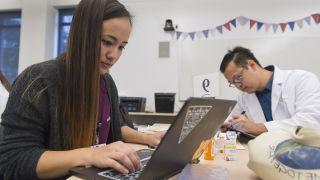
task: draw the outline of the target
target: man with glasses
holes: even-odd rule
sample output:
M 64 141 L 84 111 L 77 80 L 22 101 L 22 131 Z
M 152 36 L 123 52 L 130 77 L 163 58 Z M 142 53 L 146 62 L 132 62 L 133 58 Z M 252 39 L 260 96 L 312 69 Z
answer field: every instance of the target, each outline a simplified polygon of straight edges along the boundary
M 237 104 L 232 112 L 230 117 L 226 123 L 234 128 L 244 131 L 251 134 L 258 135 L 264 132 L 279 130 L 290 131 L 291 128 L 299 125 L 307 127 L 316 127 L 320 128 L 320 83 L 317 76 L 309 72 L 301 70 L 281 70 L 275 66 L 268 66 L 263 68 L 250 50 L 242 47 L 235 47 L 233 50 L 228 52 L 224 57 L 220 66 L 220 70 L 228 81 L 230 87 L 234 87 L 242 91 L 238 96 L 237 100 Z

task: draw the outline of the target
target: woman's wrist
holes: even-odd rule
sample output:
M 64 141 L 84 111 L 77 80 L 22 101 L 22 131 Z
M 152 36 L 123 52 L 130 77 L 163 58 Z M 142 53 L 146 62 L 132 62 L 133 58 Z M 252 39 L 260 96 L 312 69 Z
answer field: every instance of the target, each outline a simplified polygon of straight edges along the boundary
M 83 166 L 92 165 L 92 158 L 93 154 L 92 156 L 93 149 L 90 147 L 86 148 L 82 148 L 76 149 L 71 151 L 71 153 L 75 155 L 76 161 L 75 159 L 74 167 L 77 166 Z
M 145 133 L 141 133 L 142 135 L 142 139 L 141 137 L 142 141 L 141 143 L 146 145 L 150 145 L 150 139 L 149 135 Z

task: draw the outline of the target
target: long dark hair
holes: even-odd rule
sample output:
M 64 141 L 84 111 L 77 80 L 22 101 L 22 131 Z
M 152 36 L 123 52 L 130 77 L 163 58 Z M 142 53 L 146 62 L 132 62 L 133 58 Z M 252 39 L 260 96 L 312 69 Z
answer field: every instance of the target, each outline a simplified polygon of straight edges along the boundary
M 0 69 L 0 79 L 1 83 L 9 93 L 10 90 L 10 85 L 6 78 L 5 77 L 2 73 Z
M 77 7 L 74 14 L 70 30 L 67 49 L 66 53 L 64 57 L 65 63 L 65 79 L 62 88 L 62 94 L 60 102 L 63 117 L 65 121 L 65 130 L 68 140 L 68 148 L 71 149 L 90 146 L 94 142 L 95 132 L 98 117 L 99 95 L 99 70 L 100 58 L 101 32 L 102 24 L 104 20 L 120 17 L 128 17 L 131 24 L 131 15 L 123 5 L 116 0 L 82 0 Z

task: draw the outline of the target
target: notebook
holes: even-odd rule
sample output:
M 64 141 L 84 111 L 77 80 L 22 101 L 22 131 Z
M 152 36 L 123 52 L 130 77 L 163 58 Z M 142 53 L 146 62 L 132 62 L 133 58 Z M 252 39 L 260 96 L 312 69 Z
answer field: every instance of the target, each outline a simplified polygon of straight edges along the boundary
M 145 164 L 144 168 L 139 172 L 128 176 L 115 173 L 114 169 L 112 173 L 106 173 L 112 169 L 101 169 L 93 167 L 88 168 L 82 167 L 78 167 L 71 169 L 71 174 L 87 179 L 137 179 L 141 180 L 160 179 L 165 179 L 177 174 L 191 161 L 194 154 L 202 141 L 212 138 L 219 129 L 232 110 L 236 102 L 229 100 L 223 100 L 208 98 L 189 98 L 183 106 L 155 151 L 150 153 L 149 157 L 141 157 L 142 164 Z

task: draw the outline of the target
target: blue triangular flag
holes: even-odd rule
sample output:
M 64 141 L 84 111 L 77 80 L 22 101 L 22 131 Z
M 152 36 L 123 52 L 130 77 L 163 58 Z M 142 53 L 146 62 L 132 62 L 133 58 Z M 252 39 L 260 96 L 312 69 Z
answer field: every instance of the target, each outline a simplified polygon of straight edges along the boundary
M 292 31 L 294 30 L 295 22 L 296 21 L 291 21 L 293 22 L 288 22 L 289 26 Z
M 264 24 L 265 23 L 259 22 L 257 22 L 257 30 L 259 31 Z
M 183 32 L 176 31 L 176 38 L 178 41 L 180 37 L 182 33 Z
M 234 19 L 229 22 L 236 28 L 236 19 Z
M 195 35 L 195 32 L 192 32 L 188 33 L 191 39 L 193 40 Z
M 205 38 L 209 38 L 208 37 L 209 30 L 203 30 L 202 33 L 204 34 Z
M 217 26 L 216 28 L 220 33 L 221 35 L 223 33 L 223 29 L 221 28 L 223 28 L 222 24 L 221 26 Z
M 305 17 L 304 20 L 306 21 L 309 26 L 310 26 L 311 20 L 311 16 L 307 17 Z
M 279 24 L 272 24 L 272 25 L 274 32 L 276 32 L 278 28 Z

